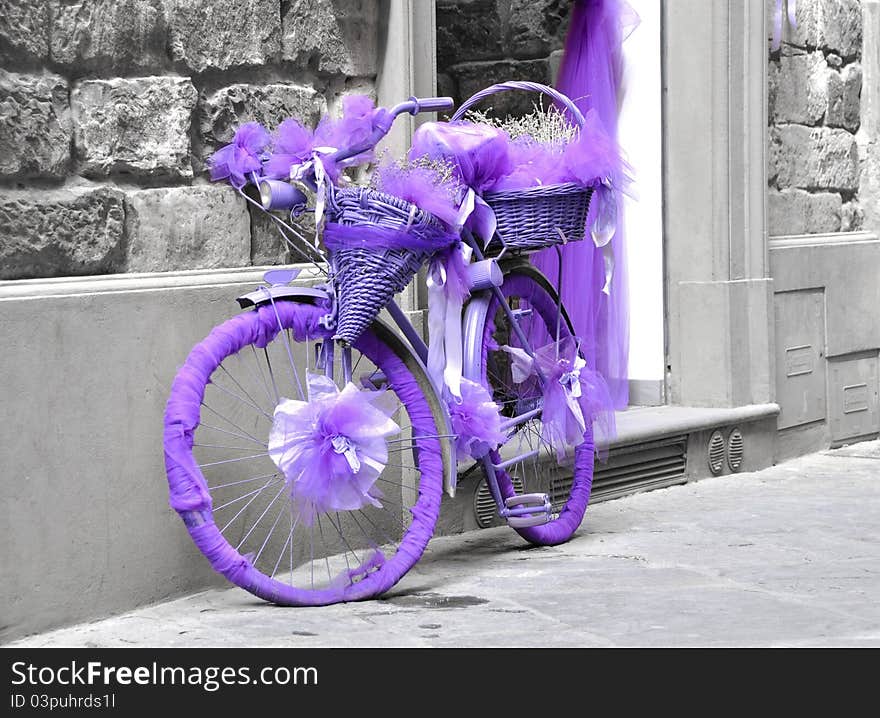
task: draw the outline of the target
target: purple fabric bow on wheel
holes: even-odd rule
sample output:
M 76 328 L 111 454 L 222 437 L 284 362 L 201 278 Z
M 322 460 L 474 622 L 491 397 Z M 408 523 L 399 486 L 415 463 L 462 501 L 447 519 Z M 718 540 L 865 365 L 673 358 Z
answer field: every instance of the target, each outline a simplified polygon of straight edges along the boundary
M 276 407 L 268 446 L 269 456 L 284 474 L 292 500 L 304 524 L 311 525 L 316 514 L 339 510 L 356 510 L 371 504 L 381 508 L 381 493 L 375 483 L 388 462 L 387 438 L 400 432 L 400 428 L 376 402 L 383 392 L 363 390 L 350 383 L 340 391 L 329 377 L 311 374 L 308 378 L 308 401 L 284 399 Z

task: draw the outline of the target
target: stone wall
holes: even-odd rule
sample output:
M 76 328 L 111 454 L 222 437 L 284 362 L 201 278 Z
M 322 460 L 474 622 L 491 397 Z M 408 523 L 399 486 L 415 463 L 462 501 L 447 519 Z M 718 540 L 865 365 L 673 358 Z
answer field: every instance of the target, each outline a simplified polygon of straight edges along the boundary
M 205 157 L 230 139 L 235 126 L 252 118 L 273 126 L 289 115 L 313 124 L 347 92 L 374 92 L 378 53 L 379 1 L 367 0 L 0 0 L 0 279 L 173 270 L 279 263 L 287 257 L 280 240 L 250 214 L 246 203 L 227 186 L 209 185 L 204 168 Z
M 459 103 L 486 86 L 506 80 L 529 80 L 550 85 L 561 55 L 571 0 L 437 0 L 437 57 L 439 94 L 454 96 Z M 484 101 L 479 107 L 499 115 L 528 112 L 539 97 L 529 93 L 510 92 L 497 95 Z
M 864 216 L 863 204 L 877 199 L 860 193 L 860 162 L 856 137 L 861 121 L 862 59 L 862 9 L 859 0 L 813 0 L 797 3 L 797 29 L 786 26 L 780 51 L 771 52 L 769 62 L 769 235 L 787 235 L 854 231 L 862 228 Z M 768 0 L 769 25 L 772 30 L 774 0 Z

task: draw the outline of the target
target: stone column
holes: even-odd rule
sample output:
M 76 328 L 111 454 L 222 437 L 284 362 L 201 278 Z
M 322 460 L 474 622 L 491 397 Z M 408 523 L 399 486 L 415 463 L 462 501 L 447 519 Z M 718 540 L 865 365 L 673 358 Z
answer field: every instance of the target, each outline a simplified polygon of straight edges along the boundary
M 772 283 L 768 276 L 766 229 L 766 20 L 763 0 L 732 3 L 725 0 L 677 0 L 663 5 L 665 90 L 664 111 L 666 283 L 668 304 L 667 327 L 667 392 L 671 404 L 727 407 L 773 401 L 772 363 Z

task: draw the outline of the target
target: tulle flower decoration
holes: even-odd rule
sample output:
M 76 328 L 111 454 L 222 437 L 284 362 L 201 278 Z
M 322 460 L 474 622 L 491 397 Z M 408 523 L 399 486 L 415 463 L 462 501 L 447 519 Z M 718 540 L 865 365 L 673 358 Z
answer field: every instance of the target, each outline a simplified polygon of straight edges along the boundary
M 308 401 L 285 399 L 276 407 L 268 445 L 269 455 L 283 473 L 294 505 L 302 521 L 311 526 L 316 515 L 325 511 L 355 510 L 371 505 L 381 507 L 382 493 L 375 484 L 388 461 L 387 438 L 398 433 L 401 429 L 377 403 L 383 392 L 360 389 L 350 382 L 341 391 L 329 377 L 318 375 L 308 375 Z
M 426 156 L 422 156 L 395 162 L 384 162 L 377 167 L 373 173 L 371 184 L 375 189 L 410 202 L 441 220 L 449 229 L 455 229 L 459 222 L 459 210 L 466 190 L 456 176 L 453 166 L 447 159 L 432 159 Z
M 457 433 L 456 446 L 458 451 L 475 458 L 482 456 L 489 450 L 505 442 L 507 437 L 501 426 L 501 418 L 498 405 L 494 402 L 488 390 L 482 384 L 461 378 L 461 402 L 452 400 L 448 402 L 453 432 Z
M 487 124 L 479 124 L 463 121 L 449 122 L 429 122 L 420 126 L 413 136 L 410 158 L 425 156 L 435 160 L 440 159 L 452 162 L 458 179 L 468 189 L 459 208 L 458 224 L 466 226 L 487 241 L 491 238 L 495 231 L 496 223 L 494 212 L 482 198 L 481 194 L 495 185 L 499 178 L 507 174 L 511 169 L 509 154 L 509 136 L 502 130 Z
M 313 138 L 312 131 L 303 126 L 299 121 L 293 118 L 288 118 L 279 125 L 275 133 L 273 149 L 263 168 L 264 176 L 272 179 L 285 180 L 290 178 L 291 167 L 305 163 L 311 157 L 313 145 Z
M 341 149 L 354 148 L 364 143 L 371 135 L 374 129 L 373 120 L 376 109 L 372 99 L 365 95 L 348 95 L 342 101 L 342 116 L 338 120 L 325 116 L 315 130 L 312 145 L 315 151 L 325 155 Z M 333 182 L 337 181 L 342 170 L 347 166 L 362 164 L 370 161 L 374 158 L 373 150 L 369 149 L 344 161 L 340 164 L 325 162 L 324 166 L 328 176 Z
M 248 181 L 248 174 L 255 172 L 260 175 L 262 168 L 262 156 L 272 140 L 270 134 L 259 122 L 247 122 L 236 131 L 232 143 L 219 149 L 209 158 L 208 164 L 212 181 L 229 179 L 230 183 L 237 188 L 243 187 Z
M 558 462 L 562 463 L 569 448 L 582 444 L 588 423 L 592 424 L 595 445 L 602 455 L 606 452 L 608 442 L 615 432 L 613 404 L 606 382 L 599 373 L 588 368 L 585 361 L 579 354 L 576 337 L 569 336 L 536 349 L 534 359 L 520 348 L 503 345 L 499 347 L 510 355 L 513 382 L 525 383 L 539 368 L 546 380 L 543 391 L 542 427 L 541 438 L 555 450 Z

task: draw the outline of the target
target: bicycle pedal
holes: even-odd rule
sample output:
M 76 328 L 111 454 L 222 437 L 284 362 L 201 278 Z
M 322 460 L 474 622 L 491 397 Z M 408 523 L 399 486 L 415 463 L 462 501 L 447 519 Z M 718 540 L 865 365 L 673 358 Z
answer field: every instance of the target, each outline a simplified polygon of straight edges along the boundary
M 501 512 L 510 527 L 521 528 L 546 524 L 551 520 L 551 503 L 548 495 L 543 493 L 535 493 L 511 496 L 505 499 L 505 509 Z
M 523 318 L 529 317 L 533 311 L 531 308 L 521 308 L 512 310 L 513 318 L 518 322 Z

